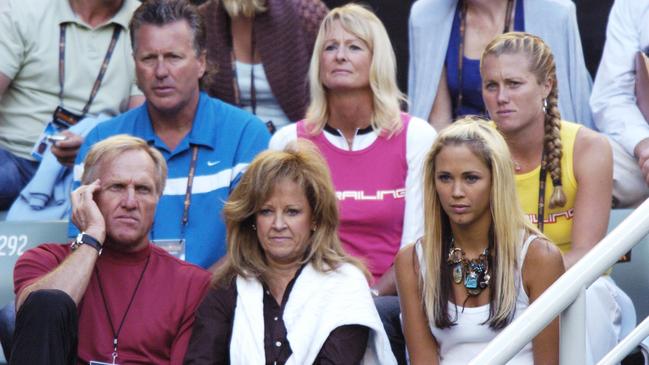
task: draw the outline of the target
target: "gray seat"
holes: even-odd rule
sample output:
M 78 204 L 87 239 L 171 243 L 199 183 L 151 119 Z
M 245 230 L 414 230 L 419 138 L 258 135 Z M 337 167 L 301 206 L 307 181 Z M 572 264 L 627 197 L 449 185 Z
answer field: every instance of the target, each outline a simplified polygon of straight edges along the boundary
M 635 306 L 638 324 L 649 315 L 649 236 L 647 236 L 633 248 L 630 262 L 615 264 L 611 275 L 617 284 L 632 300 Z M 630 209 L 614 209 L 611 213 L 609 223 L 609 232 L 628 216 L 633 211 Z
M 622 323 L 623 327 L 634 326 L 645 319 L 649 314 L 649 264 L 649 236 L 645 236 L 632 250 L 631 261 L 624 263 L 618 263 L 614 265 L 611 275 L 617 284 L 632 300 L 636 310 L 637 323 L 627 324 Z M 630 209 L 615 209 L 611 211 L 608 228 L 609 232 L 627 217 L 634 210 Z M 641 359 L 637 359 L 634 363 L 649 365 L 649 337 L 642 342 L 639 347 Z
M 14 301 L 13 284 L 13 269 L 18 258 L 27 250 L 45 242 L 66 242 L 68 222 L 64 221 L 40 222 L 14 222 L 0 221 L 0 308 Z M 13 321 L 15 318 L 15 314 L 9 318 L 2 318 L 0 325 L 0 341 L 4 350 L 4 354 L 8 359 L 10 349 L 11 335 L 13 331 Z M 0 363 L 3 363 L 4 359 L 0 354 Z
M 67 241 L 67 233 L 68 221 L 38 222 L 16 222 L 0 221 L 0 306 L 14 299 L 13 288 L 13 270 L 15 263 L 21 254 L 27 250 L 45 242 L 55 242 L 62 243 Z

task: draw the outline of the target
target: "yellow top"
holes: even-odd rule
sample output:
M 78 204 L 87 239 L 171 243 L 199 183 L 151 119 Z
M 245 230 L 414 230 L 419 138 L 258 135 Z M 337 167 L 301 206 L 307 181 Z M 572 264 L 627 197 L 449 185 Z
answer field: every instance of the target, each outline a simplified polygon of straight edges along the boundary
M 545 193 L 544 234 L 558 246 L 562 253 L 569 251 L 571 246 L 571 235 L 574 212 L 574 204 L 578 185 L 574 175 L 573 162 L 574 145 L 578 131 L 581 125 L 569 122 L 561 121 L 560 137 L 563 147 L 563 155 L 561 160 L 562 180 L 563 190 L 567 199 L 565 206 L 550 209 L 549 203 L 553 190 L 553 186 L 549 170 L 547 173 Z M 540 166 L 529 172 L 515 175 L 517 192 L 524 212 L 528 215 L 533 224 L 537 224 L 539 178 Z

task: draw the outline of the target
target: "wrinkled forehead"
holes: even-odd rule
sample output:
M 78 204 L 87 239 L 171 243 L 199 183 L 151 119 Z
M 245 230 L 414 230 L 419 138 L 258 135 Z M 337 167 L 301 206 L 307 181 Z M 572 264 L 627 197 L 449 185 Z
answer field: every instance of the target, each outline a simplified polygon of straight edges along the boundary
M 140 150 L 129 150 L 113 156 L 108 156 L 99 161 L 97 177 L 101 179 L 103 183 L 130 183 L 147 184 L 155 185 L 157 173 L 155 163 L 151 156 L 144 151 Z

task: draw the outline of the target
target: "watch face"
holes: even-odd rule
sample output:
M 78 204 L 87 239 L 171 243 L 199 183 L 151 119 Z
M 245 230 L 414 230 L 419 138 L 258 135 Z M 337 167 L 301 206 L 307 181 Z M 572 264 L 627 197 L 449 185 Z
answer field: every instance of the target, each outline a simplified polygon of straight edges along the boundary
M 74 250 L 76 249 L 84 243 L 83 240 L 83 233 L 80 233 L 76 236 L 75 241 L 72 242 L 71 246 L 72 250 Z

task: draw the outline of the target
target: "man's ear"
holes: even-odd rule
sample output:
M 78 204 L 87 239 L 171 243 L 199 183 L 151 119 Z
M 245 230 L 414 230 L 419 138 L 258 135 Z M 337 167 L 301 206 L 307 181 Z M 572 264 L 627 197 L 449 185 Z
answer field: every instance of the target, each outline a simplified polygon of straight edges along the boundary
M 204 50 L 202 51 L 201 51 L 198 57 L 199 67 L 199 79 L 203 77 L 205 75 L 207 67 L 206 51 Z

